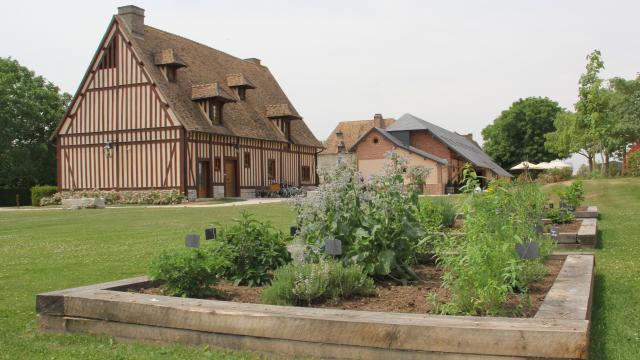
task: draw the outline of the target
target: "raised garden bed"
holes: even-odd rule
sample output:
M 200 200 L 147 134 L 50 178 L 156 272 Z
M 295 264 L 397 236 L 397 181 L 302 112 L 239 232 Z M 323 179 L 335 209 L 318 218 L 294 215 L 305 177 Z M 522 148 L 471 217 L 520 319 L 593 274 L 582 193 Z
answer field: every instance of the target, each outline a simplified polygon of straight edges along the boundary
M 415 284 L 405 285 L 390 281 L 378 284 L 375 296 L 361 296 L 313 305 L 313 307 L 332 308 L 338 309 L 427 314 L 433 311 L 432 304 L 426 300 L 426 294 L 435 293 L 439 300 L 447 300 L 450 295 L 447 289 L 441 288 L 443 271 L 434 265 L 419 265 L 414 269 L 419 278 Z M 523 307 L 522 317 L 533 317 L 553 284 L 564 262 L 564 259 L 551 258 L 545 263 L 548 273 L 541 279 L 531 284 L 529 293 L 530 306 L 523 305 L 518 294 L 511 294 L 504 308 L 505 314 L 516 314 L 515 310 L 519 306 Z M 227 281 L 215 286 L 217 296 L 208 299 L 213 300 L 222 300 L 247 303 L 261 303 L 260 298 L 263 287 L 236 286 Z M 143 287 L 137 286 L 126 291 L 157 295 L 162 295 L 162 289 L 155 284 L 151 283 Z
M 597 206 L 581 206 L 583 207 L 578 207 L 575 212 L 576 219 L 577 218 L 592 218 L 597 219 L 599 215 L 598 209 Z
M 559 224 L 560 232 L 556 239 L 558 245 L 566 247 L 595 247 L 597 240 L 597 219 L 593 218 L 584 218 L 575 220 L 571 223 L 565 224 Z
M 38 323 L 40 331 L 102 334 L 127 339 L 209 345 L 237 349 L 270 352 L 302 357 L 386 359 L 390 358 L 411 359 L 424 356 L 433 359 L 511 359 L 518 358 L 587 359 L 591 296 L 593 285 L 594 255 L 572 255 L 567 256 L 556 279 L 533 318 L 510 318 L 432 315 L 263 305 L 225 301 L 178 298 L 130 291 L 154 286 L 146 277 L 142 277 L 42 294 L 36 297 Z

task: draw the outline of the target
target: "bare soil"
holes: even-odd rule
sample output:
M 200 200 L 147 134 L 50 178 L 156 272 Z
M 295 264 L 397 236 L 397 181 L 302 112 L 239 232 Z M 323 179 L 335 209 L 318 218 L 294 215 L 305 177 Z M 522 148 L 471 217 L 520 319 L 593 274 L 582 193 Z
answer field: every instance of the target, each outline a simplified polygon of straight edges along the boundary
M 560 224 L 559 226 L 561 234 L 562 233 L 577 233 L 582 223 L 582 220 L 577 219 L 575 220 L 574 220 L 570 223 L 564 224 Z
M 443 270 L 432 265 L 419 265 L 415 269 L 420 281 L 407 285 L 391 282 L 381 282 L 377 284 L 376 294 L 369 297 L 356 297 L 332 303 L 315 304 L 314 307 L 383 312 L 417 313 L 426 314 L 433 312 L 432 304 L 426 300 L 426 295 L 435 293 L 439 302 L 446 302 L 450 296 L 448 290 L 441 287 L 442 283 L 441 278 Z M 523 298 L 520 294 L 511 294 L 504 307 L 507 316 L 533 317 L 542 303 L 547 293 L 553 284 L 564 262 L 564 259 L 550 259 L 546 261 L 547 275 L 530 285 L 528 296 Z M 221 282 L 215 288 L 221 295 L 210 299 L 259 304 L 262 287 L 235 286 L 229 282 Z M 148 294 L 162 295 L 162 289 L 157 287 L 130 290 Z

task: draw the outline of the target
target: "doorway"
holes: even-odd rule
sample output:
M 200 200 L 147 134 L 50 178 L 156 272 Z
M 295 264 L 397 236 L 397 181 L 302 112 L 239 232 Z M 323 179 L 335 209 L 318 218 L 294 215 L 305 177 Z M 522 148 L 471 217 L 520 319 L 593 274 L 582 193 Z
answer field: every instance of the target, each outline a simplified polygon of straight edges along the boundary
M 225 158 L 224 163 L 224 191 L 225 197 L 238 197 L 237 174 L 237 159 L 229 159 Z
M 211 170 L 209 161 L 198 161 L 197 182 L 197 196 L 200 198 L 211 198 Z

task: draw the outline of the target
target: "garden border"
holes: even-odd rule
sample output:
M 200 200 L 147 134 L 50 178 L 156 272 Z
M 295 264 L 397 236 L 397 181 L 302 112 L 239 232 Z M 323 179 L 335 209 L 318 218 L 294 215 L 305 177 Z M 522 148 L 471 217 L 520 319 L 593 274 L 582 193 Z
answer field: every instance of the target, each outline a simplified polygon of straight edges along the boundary
M 561 232 L 556 240 L 559 247 L 595 247 L 597 242 L 597 218 L 578 218 L 581 222 L 579 229 L 575 232 Z
M 411 314 L 277 306 L 171 297 L 128 292 L 122 290 L 149 285 L 148 277 L 142 277 L 40 294 L 36 298 L 38 330 L 45 332 L 80 333 L 101 334 L 129 340 L 137 340 L 192 344 L 207 344 L 218 347 L 284 354 L 292 356 L 353 359 L 357 358 L 380 359 L 396 358 L 403 359 L 429 358 L 434 359 L 521 359 L 525 358 L 586 359 L 589 339 L 590 309 L 593 288 L 595 260 L 593 254 L 568 254 L 559 274 L 534 318 L 508 318 Z
M 576 210 L 575 213 L 575 217 L 578 219 L 590 218 L 594 218 L 597 219 L 599 215 L 598 207 L 596 206 L 587 206 L 587 210 Z

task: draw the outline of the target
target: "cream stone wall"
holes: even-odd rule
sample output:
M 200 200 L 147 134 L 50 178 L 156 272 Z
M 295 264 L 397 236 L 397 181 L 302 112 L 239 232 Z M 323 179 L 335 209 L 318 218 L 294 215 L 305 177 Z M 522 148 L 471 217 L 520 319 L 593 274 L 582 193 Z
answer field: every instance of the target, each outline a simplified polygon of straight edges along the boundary
M 395 151 L 407 157 L 408 159 L 408 166 L 413 167 L 422 166 L 430 169 L 430 172 L 426 180 L 426 185 L 441 184 L 444 177 L 446 180 L 446 167 L 443 166 L 431 160 L 423 158 L 413 153 L 410 153 L 402 149 L 396 149 Z M 386 160 L 384 159 L 370 159 L 368 160 L 358 160 L 358 169 L 363 175 L 365 181 L 369 179 L 371 175 L 379 173 L 382 169 Z M 405 184 L 408 184 L 411 180 L 405 177 Z M 438 167 L 441 168 L 439 175 Z

